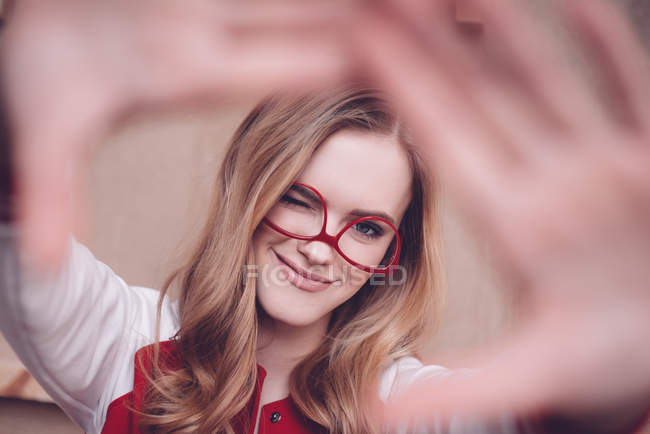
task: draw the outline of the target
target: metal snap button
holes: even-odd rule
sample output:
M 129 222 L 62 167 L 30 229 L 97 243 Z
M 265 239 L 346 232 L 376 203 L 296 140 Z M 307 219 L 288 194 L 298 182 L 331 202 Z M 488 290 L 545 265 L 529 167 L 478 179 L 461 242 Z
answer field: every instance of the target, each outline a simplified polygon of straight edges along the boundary
M 272 413 L 270 417 L 270 421 L 273 423 L 277 423 L 281 418 L 281 414 L 278 412 L 276 411 Z

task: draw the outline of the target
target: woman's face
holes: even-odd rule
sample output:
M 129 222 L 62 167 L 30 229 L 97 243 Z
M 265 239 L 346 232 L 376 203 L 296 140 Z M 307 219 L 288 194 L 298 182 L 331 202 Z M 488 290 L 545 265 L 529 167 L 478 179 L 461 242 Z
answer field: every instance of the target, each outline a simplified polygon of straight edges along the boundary
M 359 217 L 358 210 L 369 210 L 373 216 L 377 211 L 390 216 L 397 228 L 410 201 L 412 174 L 406 153 L 395 138 L 363 131 L 341 130 L 328 138 L 319 148 L 296 181 L 312 186 L 320 192 L 326 202 L 327 212 L 327 233 L 334 236 L 349 222 Z M 284 236 L 262 223 L 255 232 L 253 242 L 257 270 L 257 299 L 263 309 L 272 318 L 292 326 L 305 326 L 327 318 L 332 311 L 355 294 L 372 275 L 352 266 L 331 247 L 323 242 L 299 240 Z M 314 277 L 321 278 L 319 282 L 303 276 L 310 273 Z

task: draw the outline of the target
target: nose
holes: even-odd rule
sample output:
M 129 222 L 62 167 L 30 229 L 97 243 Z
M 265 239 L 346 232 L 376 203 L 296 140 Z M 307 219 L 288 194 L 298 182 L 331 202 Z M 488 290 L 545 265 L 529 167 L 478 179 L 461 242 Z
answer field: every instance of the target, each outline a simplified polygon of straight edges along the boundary
M 319 265 L 327 265 L 332 264 L 335 252 L 334 249 L 327 244 L 321 241 L 304 241 L 298 243 L 298 251 L 306 257 L 310 264 Z
M 298 251 L 306 257 L 310 264 L 317 265 L 330 265 L 334 263 L 335 257 L 338 254 L 335 249 L 325 242 L 321 241 L 298 241 Z M 334 238 L 332 234 L 336 234 L 336 224 L 334 219 L 330 218 L 329 217 L 325 230 L 327 236 L 334 242 Z

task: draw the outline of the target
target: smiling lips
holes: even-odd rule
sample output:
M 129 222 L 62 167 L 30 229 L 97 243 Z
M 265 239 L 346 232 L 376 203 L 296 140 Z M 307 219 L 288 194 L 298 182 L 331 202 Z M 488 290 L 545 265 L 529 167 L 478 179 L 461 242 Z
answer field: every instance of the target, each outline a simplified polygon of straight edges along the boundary
M 276 255 L 280 261 L 283 273 L 289 282 L 298 288 L 306 291 L 315 292 L 323 290 L 329 287 L 333 281 L 327 279 L 305 270 L 285 257 L 275 252 Z

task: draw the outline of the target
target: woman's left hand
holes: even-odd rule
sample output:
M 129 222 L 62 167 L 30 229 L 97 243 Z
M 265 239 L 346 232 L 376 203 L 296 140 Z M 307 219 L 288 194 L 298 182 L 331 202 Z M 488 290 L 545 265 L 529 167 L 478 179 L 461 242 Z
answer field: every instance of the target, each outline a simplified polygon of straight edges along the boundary
M 387 414 L 393 419 L 415 416 L 430 420 L 463 412 L 488 417 L 504 411 L 527 415 L 556 411 L 569 415 L 595 414 L 598 410 L 625 408 L 638 418 L 650 405 L 650 75 L 646 54 L 614 4 L 600 0 L 557 2 L 558 15 L 574 35 L 600 86 L 593 86 L 564 40 L 549 32 L 521 1 L 509 0 L 495 5 L 489 0 L 474 0 L 484 22 L 484 35 L 478 42 L 460 33 L 450 14 L 450 1 L 387 0 L 382 7 L 373 8 L 360 23 L 357 36 L 373 77 L 387 89 L 410 123 L 432 170 L 469 218 L 476 232 L 490 241 L 507 276 L 518 282 L 525 309 L 525 322 L 495 350 L 482 352 L 467 363 L 481 368 L 476 374 L 421 386 L 396 399 Z
M 61 0 L 57 1 L 21 0 L 7 3 L 14 5 L 0 39 L 0 92 L 11 130 L 16 193 L 15 218 L 23 227 L 20 245 L 39 269 L 54 269 L 61 264 L 69 233 L 74 225 L 76 196 L 81 190 L 83 169 L 88 151 L 127 116 L 211 104 L 226 98 L 258 98 L 278 89 L 315 88 L 334 85 L 347 75 L 350 61 L 340 38 L 340 27 L 346 26 L 347 6 L 338 2 L 302 2 L 294 0 L 261 3 L 248 1 L 206 0 L 181 1 L 173 0 Z

